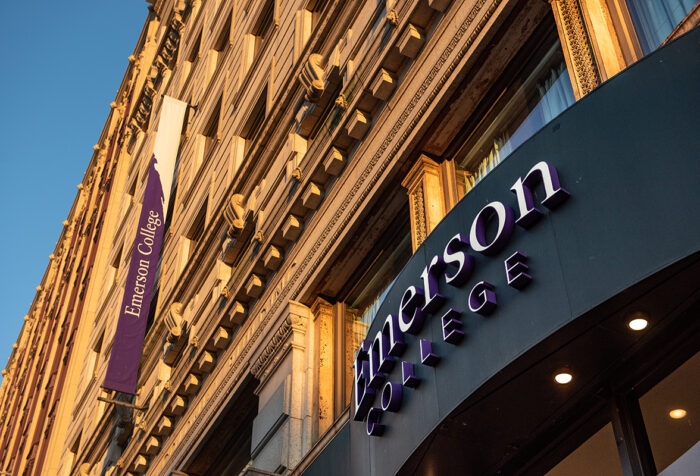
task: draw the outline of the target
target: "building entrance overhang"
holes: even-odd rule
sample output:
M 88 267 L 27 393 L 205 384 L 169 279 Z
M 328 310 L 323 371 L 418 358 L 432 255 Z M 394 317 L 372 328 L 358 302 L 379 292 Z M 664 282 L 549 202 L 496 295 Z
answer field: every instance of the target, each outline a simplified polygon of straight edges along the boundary
M 432 232 L 397 277 L 369 331 L 364 353 L 372 354 L 371 344 L 391 313 L 403 320 L 405 351 L 392 353 L 395 365 L 387 364 L 379 383 L 358 416 L 331 441 L 304 474 L 450 474 L 481 474 L 536 465 L 569 428 L 584 426 L 586 418 L 595 424 L 597 411 L 608 402 L 618 379 L 628 380 L 650 365 L 656 354 L 688 351 L 697 334 L 698 277 L 700 273 L 700 209 L 692 205 L 699 199 L 697 183 L 700 171 L 697 111 L 700 31 L 696 29 L 629 68 L 578 102 L 526 142 L 464 197 Z M 543 212 L 539 221 L 521 221 L 498 246 L 483 253 L 465 250 L 473 259 L 473 270 L 459 286 L 447 285 L 445 279 L 458 269 L 449 264 L 436 273 L 437 289 L 445 299 L 426 309 L 423 324 L 408 331 L 414 307 L 407 290 L 427 282 L 421 276 L 459 232 L 467 236 L 487 205 L 497 203 L 513 210 L 515 220 L 524 213 L 511 189 L 543 161 L 553 169 L 570 196 L 549 209 L 539 204 L 551 194 L 536 180 L 532 180 L 533 204 Z M 495 212 L 482 217 L 484 232 L 471 235 L 484 242 L 496 241 L 510 218 Z M 491 284 L 494 304 L 486 317 L 475 311 L 480 302 L 469 303 L 478 284 L 484 282 Z M 513 285 L 512 258 L 519 251 L 531 281 L 520 287 Z M 625 326 L 629 316 L 641 311 L 649 316 L 649 332 L 635 333 Z M 445 337 L 446 316 L 451 307 L 460 325 L 447 326 L 462 331 L 465 337 L 449 342 Z M 574 378 L 566 387 L 555 384 L 553 375 L 567 370 Z M 391 404 L 387 381 L 400 385 L 399 404 Z M 407 385 L 404 362 L 412 365 L 419 386 Z M 382 424 L 381 436 L 368 436 L 367 429 Z

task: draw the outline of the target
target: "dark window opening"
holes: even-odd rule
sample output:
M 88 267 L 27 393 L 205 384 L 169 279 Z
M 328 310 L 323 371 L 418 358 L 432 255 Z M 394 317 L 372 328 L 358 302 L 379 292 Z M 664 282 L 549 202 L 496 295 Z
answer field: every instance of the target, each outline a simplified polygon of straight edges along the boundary
M 146 334 L 147 335 L 153 324 L 155 320 L 156 311 L 158 302 L 159 292 L 159 282 L 154 283 L 154 290 L 152 295 L 152 299 L 150 305 L 147 319 Z
M 93 373 L 92 378 L 96 378 L 98 373 L 101 360 L 101 355 L 104 337 L 104 330 L 103 330 L 98 340 L 94 346 L 92 350 L 94 354 Z
M 222 415 L 212 427 L 199 447 L 194 458 L 182 471 L 191 476 L 202 476 L 214 474 L 224 476 L 238 476 L 252 462 L 251 447 L 253 432 L 253 424 L 258 408 L 258 397 L 253 393 L 259 382 L 251 377 L 247 377 L 247 382 L 242 383 L 240 389 L 232 397 Z
M 255 42 L 255 51 L 254 55 L 257 56 L 262 52 L 272 36 L 274 29 L 274 0 L 268 0 L 265 4 L 251 33 L 256 37 Z
M 185 60 L 187 66 L 184 70 L 185 77 L 183 82 L 187 82 L 192 75 L 196 62 L 200 55 L 201 42 L 202 34 L 201 30 L 200 30 L 193 45 L 190 50 Z
M 226 49 L 230 43 L 232 22 L 231 19 L 232 15 L 229 14 L 225 24 L 222 29 L 214 45 L 214 50 L 220 53 Z
M 191 258 L 197 245 L 203 236 L 206 224 L 207 204 L 208 200 L 205 199 L 197 215 L 185 236 L 189 241 L 188 246 L 187 261 Z
M 245 151 L 248 152 L 261 130 L 265 120 L 266 116 L 267 88 L 265 87 L 260 95 L 241 132 L 241 137 L 245 138 Z
M 398 213 L 372 248 L 373 252 L 365 257 L 358 268 L 350 279 L 347 293 L 342 300 L 351 308 L 358 312 L 358 318 L 368 325 L 372 322 L 396 277 L 411 257 L 412 253 L 410 222 L 407 207 L 404 213 Z
M 219 127 L 222 103 L 222 98 L 220 97 L 207 123 L 203 132 L 205 142 L 204 147 L 204 158 L 205 162 L 209 158 L 216 146 L 219 140 Z
M 167 208 L 163 230 L 164 239 L 163 242 L 163 249 L 166 249 L 167 244 L 169 241 L 170 234 L 168 232 L 171 225 L 178 192 L 178 174 L 179 172 L 181 151 L 184 143 L 184 136 L 182 136 L 174 168 L 173 179 L 170 196 L 168 201 Z
M 135 196 L 137 183 L 138 182 L 138 178 L 139 177 L 135 176 L 127 192 L 127 194 L 133 197 Z
M 315 30 L 319 23 L 322 11 L 324 10 L 327 4 L 327 0 L 310 0 L 304 9 L 312 13 L 312 31 Z
M 122 259 L 123 243 L 113 260 L 112 260 L 110 268 L 108 272 L 108 280 L 106 284 L 108 290 L 113 285 L 117 283 L 119 270 L 121 266 Z
M 202 32 L 200 31 L 191 49 L 190 48 L 189 54 L 186 59 L 187 62 L 192 63 L 196 62 L 199 56 L 200 52 Z

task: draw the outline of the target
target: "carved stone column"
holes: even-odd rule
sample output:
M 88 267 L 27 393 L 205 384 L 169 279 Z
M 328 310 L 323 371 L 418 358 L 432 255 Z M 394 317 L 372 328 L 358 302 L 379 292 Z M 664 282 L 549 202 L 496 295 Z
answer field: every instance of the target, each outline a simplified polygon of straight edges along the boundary
M 586 27 L 586 23 L 579 0 L 550 0 L 561 42 L 575 97 L 578 99 L 584 96 L 600 84 L 601 79 L 596 60 L 592 41 Z
M 314 385 L 317 389 L 318 397 L 317 401 L 318 425 L 314 435 L 314 439 L 323 434 L 330 426 L 334 420 L 335 379 L 334 374 L 334 346 L 335 342 L 333 328 L 334 309 L 332 304 L 319 297 L 311 308 L 316 329 L 316 354 L 314 359 L 318 364 Z
M 308 307 L 290 300 L 279 325 L 251 367 L 251 374 L 261 381 L 256 391 L 259 397 L 259 410 L 254 422 L 251 449 L 253 461 L 252 468 L 269 472 L 275 472 L 285 468 L 294 468 L 311 446 L 312 438 L 310 400 L 312 379 L 309 375 L 309 354 L 314 352 L 312 326 L 308 326 L 312 315 Z
M 342 365 L 344 372 L 344 380 L 343 385 L 345 394 L 342 404 L 342 409 L 351 402 L 351 397 L 353 377 L 353 367 L 355 353 L 360 346 L 363 339 L 365 339 L 369 325 L 359 320 L 360 316 L 358 311 L 343 306 L 344 308 L 343 316 L 344 324 L 344 359 Z
M 415 251 L 444 216 L 447 208 L 445 203 L 444 180 L 440 165 L 435 162 L 425 155 L 421 155 L 402 182 L 402 186 L 408 190 L 411 221 L 412 246 Z
M 611 10 L 609 0 L 579 0 L 585 17 L 590 40 L 593 45 L 594 51 L 598 62 L 599 74 L 602 81 L 607 80 L 640 58 L 640 53 L 632 43 L 630 32 L 625 29 L 623 24 L 613 18 L 615 11 Z M 613 7 L 619 10 L 620 4 Z

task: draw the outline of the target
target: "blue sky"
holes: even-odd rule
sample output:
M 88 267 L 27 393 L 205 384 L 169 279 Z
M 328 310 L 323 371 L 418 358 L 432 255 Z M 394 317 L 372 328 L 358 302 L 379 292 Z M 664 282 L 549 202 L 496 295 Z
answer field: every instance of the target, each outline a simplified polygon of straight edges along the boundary
M 0 178 L 0 252 L 1 256 L 0 279 L 0 370 L 4 367 L 44 272 L 76 193 L 92 154 L 92 146 L 97 142 L 127 65 L 127 58 L 132 53 L 147 15 L 148 4 L 143 0 L 74 0 L 67 2 L 39 0 L 0 2 Z

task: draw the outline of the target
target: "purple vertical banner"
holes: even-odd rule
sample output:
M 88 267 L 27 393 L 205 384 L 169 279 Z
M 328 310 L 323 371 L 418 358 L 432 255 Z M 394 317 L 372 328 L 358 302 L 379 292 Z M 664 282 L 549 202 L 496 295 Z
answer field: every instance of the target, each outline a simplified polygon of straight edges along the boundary
M 171 189 L 178 146 L 187 104 L 169 97 L 165 96 L 145 190 L 142 207 L 135 238 L 115 335 L 103 388 L 131 394 L 136 394 L 139 366 L 150 306 L 153 296 L 153 289 L 157 276 L 159 259 L 162 245 L 164 226 Z

